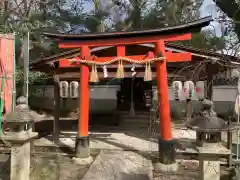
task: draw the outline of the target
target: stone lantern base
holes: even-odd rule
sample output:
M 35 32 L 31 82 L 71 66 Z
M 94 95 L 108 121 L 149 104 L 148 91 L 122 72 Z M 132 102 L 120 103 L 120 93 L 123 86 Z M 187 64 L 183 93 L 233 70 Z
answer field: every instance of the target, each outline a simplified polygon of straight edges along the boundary
M 197 147 L 197 148 L 199 152 L 199 158 L 200 176 L 200 180 L 220 180 L 220 160 L 219 160 L 221 155 L 227 155 L 231 153 L 230 151 L 219 143 L 204 143 L 204 146 L 200 147 Z
M 10 176 L 10 180 L 29 180 L 30 178 L 30 153 L 31 148 L 30 141 L 34 139 L 34 138 L 38 136 L 38 133 L 30 132 L 25 133 L 20 135 L 16 133 L 12 133 L 10 132 L 5 135 L 2 135 L 1 138 L 4 141 L 10 144 L 11 148 L 11 167 L 10 172 L 11 172 Z

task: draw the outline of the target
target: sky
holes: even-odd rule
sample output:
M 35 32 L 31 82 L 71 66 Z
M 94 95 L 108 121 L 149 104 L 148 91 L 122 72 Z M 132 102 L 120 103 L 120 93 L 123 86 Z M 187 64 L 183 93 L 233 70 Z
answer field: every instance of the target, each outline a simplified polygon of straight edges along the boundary
M 204 0 L 204 1 L 201 8 L 200 7 L 200 12 L 202 17 L 208 16 L 212 16 L 214 20 L 218 15 L 217 8 L 217 7 L 215 3 L 214 4 L 213 0 Z M 211 26 L 207 28 L 210 28 L 215 31 L 216 36 L 221 36 L 222 34 L 221 30 L 221 26 L 218 22 L 215 21 L 211 22 Z

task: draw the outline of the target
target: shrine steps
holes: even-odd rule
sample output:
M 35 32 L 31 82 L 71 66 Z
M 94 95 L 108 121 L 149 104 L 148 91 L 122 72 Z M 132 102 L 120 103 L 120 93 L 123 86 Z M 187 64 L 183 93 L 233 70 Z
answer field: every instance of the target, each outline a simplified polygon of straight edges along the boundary
M 149 120 L 149 114 L 150 113 L 142 111 L 144 112 L 136 112 L 135 115 L 130 115 L 130 113 L 128 112 L 123 112 L 119 113 L 120 124 L 119 125 L 120 128 L 146 128 L 146 129 L 148 128 Z

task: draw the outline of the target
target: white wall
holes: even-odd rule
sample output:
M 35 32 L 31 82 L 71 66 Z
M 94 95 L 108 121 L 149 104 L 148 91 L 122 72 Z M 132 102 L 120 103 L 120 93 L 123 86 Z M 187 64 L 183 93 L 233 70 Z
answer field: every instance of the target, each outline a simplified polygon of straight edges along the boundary
M 94 85 L 96 86 L 90 86 L 90 98 L 93 99 L 107 99 L 105 100 L 113 99 L 117 99 L 116 95 L 116 91 L 120 89 L 121 88 L 117 85 L 104 85 L 98 86 Z M 213 101 L 221 101 L 234 102 L 236 98 L 237 94 L 237 88 L 232 86 L 214 86 L 213 89 Z M 31 93 L 31 95 L 38 97 L 54 98 L 54 90 L 53 86 L 34 86 L 29 90 L 33 90 Z M 172 89 L 170 86 L 168 91 L 169 95 L 169 100 L 173 100 L 173 94 Z M 157 97 L 157 87 L 153 86 L 155 101 Z M 183 101 L 184 99 L 183 94 L 181 98 Z M 195 101 L 198 98 L 194 98 Z
M 112 99 L 110 100 L 114 99 L 117 99 L 116 94 L 116 93 L 119 89 L 120 87 L 116 85 L 108 85 L 110 86 L 105 85 L 103 86 L 91 86 L 90 89 L 90 98 L 93 99 L 106 99 L 104 100 Z
M 235 102 L 237 94 L 237 88 L 233 86 L 213 86 L 213 101 L 220 101 Z M 169 96 L 169 100 L 174 100 L 173 97 L 173 92 L 171 87 L 170 86 L 168 90 Z M 155 93 L 154 96 L 156 100 L 157 94 L 157 87 L 155 86 L 152 88 L 156 91 L 153 92 Z M 184 100 L 184 96 L 182 94 L 181 100 Z M 194 96 L 193 100 L 197 100 L 196 96 L 195 98 Z
M 90 111 L 93 112 L 109 112 L 116 109 L 117 105 L 117 101 L 116 92 L 120 87 L 116 85 L 108 85 L 104 86 L 90 86 Z M 228 117 L 229 112 L 232 111 L 237 94 L 237 88 L 230 86 L 213 86 L 213 92 L 214 108 L 217 113 Z M 38 86 L 30 88 L 32 97 L 35 97 L 30 102 L 31 107 L 42 108 L 53 109 L 53 86 Z M 169 97 L 171 108 L 171 112 L 177 114 L 181 116 L 185 114 L 185 101 L 177 102 L 173 100 L 173 93 L 171 88 L 169 86 Z M 79 100 L 69 99 L 66 103 L 63 109 L 76 109 L 79 105 Z M 199 101 L 192 101 L 192 111 L 197 112 L 201 106 L 200 105 Z M 157 93 L 156 86 L 154 86 L 154 100 L 157 100 Z M 182 96 L 182 101 L 185 98 Z

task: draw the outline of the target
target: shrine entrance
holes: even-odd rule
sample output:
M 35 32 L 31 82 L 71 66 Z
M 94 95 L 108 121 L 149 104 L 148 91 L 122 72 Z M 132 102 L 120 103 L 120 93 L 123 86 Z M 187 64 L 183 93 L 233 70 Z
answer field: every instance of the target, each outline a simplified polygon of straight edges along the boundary
M 144 79 L 142 78 L 125 78 L 121 81 L 120 88 L 118 99 L 118 109 L 121 110 L 125 111 L 129 111 L 131 107 L 131 103 L 133 103 L 134 110 L 137 111 L 146 111 L 148 110 L 148 106 L 146 104 L 146 94 L 147 92 L 152 90 L 152 81 L 144 81 Z
M 79 57 L 60 59 L 58 65 L 59 70 L 64 69 L 68 70 L 77 68 L 79 80 L 79 110 L 78 129 L 75 146 L 76 150 L 76 158 L 80 161 L 85 161 L 91 159 L 90 152 L 89 120 L 90 100 L 89 82 L 97 82 L 101 79 L 108 77 L 115 77 L 119 79 L 144 77 L 144 81 L 152 82 L 152 77 L 156 76 L 157 88 L 159 119 L 161 126 L 159 126 L 160 132 L 158 141 L 159 147 L 159 163 L 166 165 L 171 165 L 175 163 L 175 141 L 172 135 L 172 130 L 170 114 L 170 106 L 168 94 L 168 79 L 167 64 L 191 61 L 193 54 L 186 52 L 182 52 L 176 53 L 172 51 L 166 51 L 165 44 L 169 42 L 191 40 L 191 32 L 200 32 L 201 28 L 208 25 L 213 20 L 210 16 L 197 21 L 191 22 L 184 25 L 170 27 L 166 28 L 127 32 L 117 32 L 93 34 L 65 34 L 43 33 L 47 37 L 58 41 L 59 48 L 78 48 L 81 53 Z M 154 51 L 136 53 L 128 51 L 128 45 L 149 44 L 154 45 Z M 142 88 L 137 80 L 133 87 L 131 93 L 135 95 L 136 104 L 140 105 L 142 100 Z M 92 48 L 102 48 L 107 46 L 114 47 L 116 51 L 112 54 L 98 55 L 92 53 Z M 133 77 L 130 65 L 136 65 L 136 76 Z M 60 92 L 64 91 L 63 87 L 58 85 L 57 74 L 54 81 L 61 90 Z M 123 89 L 128 89 L 123 85 Z M 60 103 L 56 102 L 56 106 Z M 56 109 L 56 117 L 57 115 L 57 107 Z

